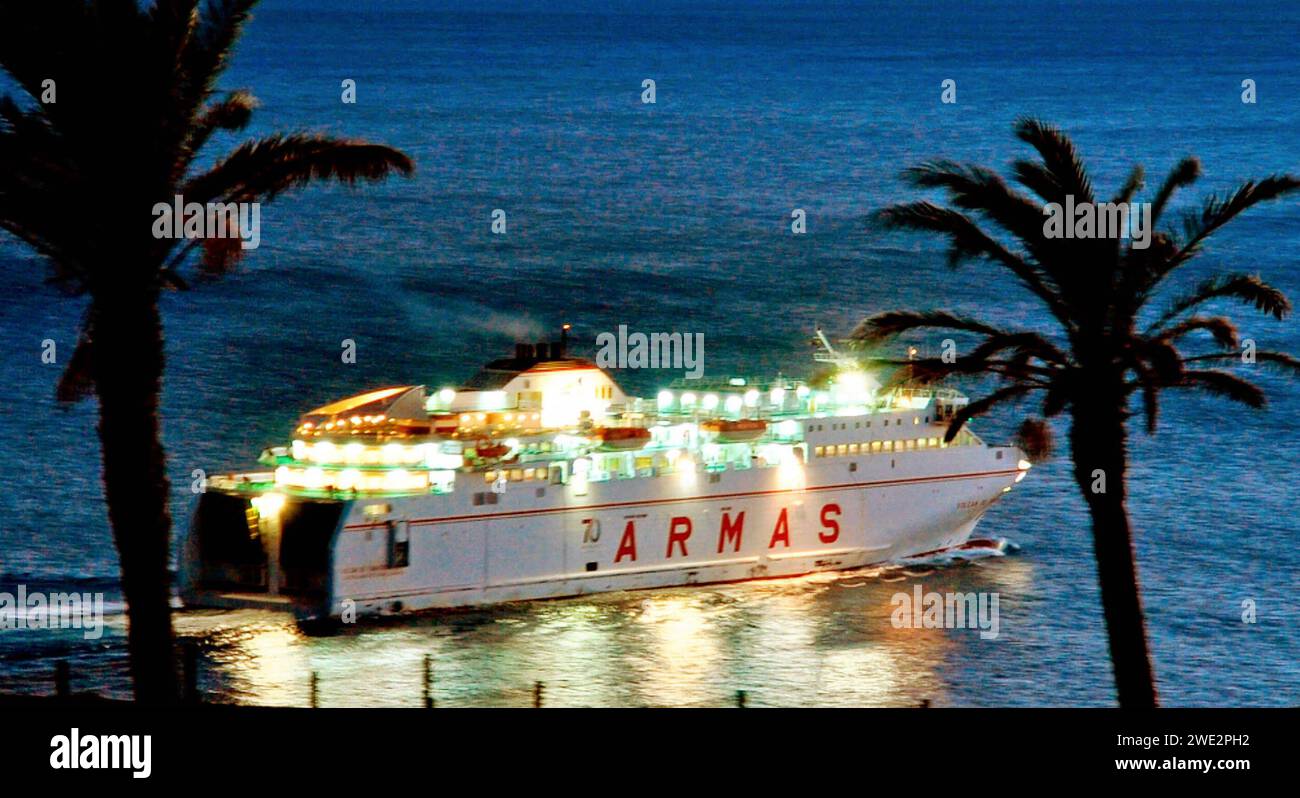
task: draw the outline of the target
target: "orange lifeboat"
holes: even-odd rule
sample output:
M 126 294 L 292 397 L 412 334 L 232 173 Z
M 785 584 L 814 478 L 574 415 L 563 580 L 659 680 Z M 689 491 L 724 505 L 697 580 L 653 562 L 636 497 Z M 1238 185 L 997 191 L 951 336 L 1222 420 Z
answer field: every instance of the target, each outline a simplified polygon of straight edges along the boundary
M 601 439 L 600 448 L 604 450 L 631 450 L 643 448 L 652 439 L 649 429 L 633 427 L 615 427 L 611 428 L 598 428 L 593 430 L 593 434 Z
M 486 441 L 480 441 L 474 448 L 477 457 L 481 459 L 499 459 L 505 456 L 509 451 L 509 447 L 503 444 Z
M 767 430 L 767 422 L 755 419 L 726 420 L 722 419 L 714 419 L 702 422 L 700 426 L 701 430 L 716 434 L 719 441 L 725 443 L 751 441 L 761 437 Z

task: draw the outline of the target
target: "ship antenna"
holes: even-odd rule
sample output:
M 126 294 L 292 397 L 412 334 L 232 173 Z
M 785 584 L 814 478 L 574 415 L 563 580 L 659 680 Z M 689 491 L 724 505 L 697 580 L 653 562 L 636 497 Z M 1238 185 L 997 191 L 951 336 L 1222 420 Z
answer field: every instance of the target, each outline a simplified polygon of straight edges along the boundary
M 841 353 L 834 348 L 819 325 L 815 327 L 815 335 L 824 351 L 814 352 L 814 361 L 832 363 L 840 368 L 851 369 L 858 368 L 859 364 L 853 357 Z

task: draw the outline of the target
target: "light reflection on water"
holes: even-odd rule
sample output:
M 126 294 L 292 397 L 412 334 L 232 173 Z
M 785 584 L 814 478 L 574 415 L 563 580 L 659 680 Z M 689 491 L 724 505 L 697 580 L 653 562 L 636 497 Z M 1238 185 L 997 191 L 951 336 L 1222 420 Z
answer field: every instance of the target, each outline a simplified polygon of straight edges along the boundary
M 204 652 L 202 686 L 212 700 L 281 706 L 309 704 L 309 674 L 316 671 L 321 706 L 421 706 L 423 656 L 432 655 L 435 702 L 440 706 L 530 706 L 535 682 L 542 681 L 546 706 L 729 706 L 743 689 L 751 706 L 912 706 L 928 700 L 937 705 L 948 703 L 943 669 L 998 656 L 1001 640 L 980 640 L 977 630 L 896 629 L 890 622 L 892 596 L 920 582 L 925 590 L 992 592 L 1023 589 L 1032 571 L 1027 560 L 1007 558 L 938 569 L 920 578 L 886 582 L 873 574 L 849 573 L 734 585 L 643 591 L 518 604 L 480 610 L 446 612 L 359 625 L 329 636 L 307 636 L 284 616 L 262 611 L 184 612 L 178 616 L 178 633 L 199 641 Z M 1008 638 L 1007 602 L 1003 599 L 1002 639 Z

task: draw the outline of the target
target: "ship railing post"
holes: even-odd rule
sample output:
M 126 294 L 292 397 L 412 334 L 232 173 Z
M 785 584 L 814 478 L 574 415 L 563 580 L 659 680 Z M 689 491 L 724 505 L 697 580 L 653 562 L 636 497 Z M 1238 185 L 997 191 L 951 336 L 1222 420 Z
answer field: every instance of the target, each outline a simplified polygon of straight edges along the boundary
M 426 654 L 423 660 L 423 702 L 424 708 L 429 709 L 434 708 L 434 701 L 432 693 L 432 655 Z
M 543 704 L 544 686 L 543 682 L 539 681 L 536 681 L 534 686 L 533 697 L 533 704 L 534 708 L 542 708 Z
M 747 692 L 744 690 L 736 690 L 736 708 L 746 708 L 747 702 Z
M 310 707 L 314 709 L 319 707 L 318 673 L 312 670 L 310 677 L 310 684 L 309 701 Z

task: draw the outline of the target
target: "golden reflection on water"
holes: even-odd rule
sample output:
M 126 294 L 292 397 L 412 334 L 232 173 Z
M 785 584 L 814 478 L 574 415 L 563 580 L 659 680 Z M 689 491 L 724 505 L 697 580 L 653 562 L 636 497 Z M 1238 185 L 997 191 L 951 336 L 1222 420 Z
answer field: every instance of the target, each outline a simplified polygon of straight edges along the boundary
M 535 682 L 542 682 L 545 706 L 731 706 L 742 689 L 750 706 L 915 706 L 923 701 L 946 704 L 946 672 L 963 666 L 974 646 L 999 645 L 979 638 L 977 630 L 894 628 L 891 598 L 921 584 L 925 590 L 994 592 L 1025 596 L 1034 573 L 1027 562 L 1008 558 L 979 564 L 915 570 L 895 582 L 865 571 L 734 585 L 664 589 L 508 605 L 482 610 L 445 612 L 351 627 L 331 636 L 309 637 L 281 615 L 249 611 L 181 613 L 178 631 L 204 640 L 204 687 L 223 700 L 262 705 L 307 705 L 311 672 L 317 672 L 320 706 L 421 706 L 424 655 L 432 656 L 434 701 L 440 706 L 531 706 Z M 1005 634 L 1010 608 L 1004 600 L 1001 623 Z

